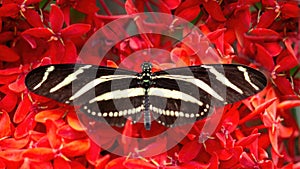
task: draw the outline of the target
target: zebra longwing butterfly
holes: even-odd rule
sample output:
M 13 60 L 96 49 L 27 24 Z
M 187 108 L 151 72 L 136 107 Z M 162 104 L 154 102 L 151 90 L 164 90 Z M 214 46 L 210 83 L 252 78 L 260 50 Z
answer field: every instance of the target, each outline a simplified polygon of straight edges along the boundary
M 211 106 L 220 106 L 239 101 L 257 93 L 263 89 L 267 83 L 266 77 L 261 72 L 249 67 L 243 65 L 229 64 L 216 64 L 184 67 L 180 68 L 174 68 L 156 72 L 152 72 L 152 65 L 148 62 L 142 63 L 142 73 L 126 70 L 100 66 L 80 64 L 62 64 L 42 66 L 30 71 L 26 78 L 26 85 L 28 89 L 36 94 L 44 96 L 66 104 L 80 104 L 81 111 L 90 116 L 98 120 L 106 120 L 107 123 L 113 126 L 123 126 L 129 116 L 135 123 L 144 115 L 144 127 L 149 130 L 151 126 L 151 120 L 152 118 L 161 124 L 168 127 L 192 122 L 202 119 L 208 115 Z

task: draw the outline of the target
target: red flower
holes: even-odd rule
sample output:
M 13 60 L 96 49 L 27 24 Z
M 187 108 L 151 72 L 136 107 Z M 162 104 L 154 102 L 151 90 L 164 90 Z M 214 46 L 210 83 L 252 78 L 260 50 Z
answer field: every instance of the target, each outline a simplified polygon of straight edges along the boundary
M 33 28 L 27 30 L 22 33 L 23 36 L 34 49 L 36 46 L 35 40 L 28 37 L 29 36 L 37 38 L 42 38 L 48 41 L 50 45 L 49 53 L 53 63 L 70 62 L 74 62 L 76 57 L 76 49 L 72 41 L 68 41 L 72 38 L 79 37 L 86 33 L 90 30 L 90 25 L 86 24 L 74 24 L 62 29 L 64 21 L 64 17 L 62 12 L 57 5 L 51 5 L 51 9 L 49 17 L 50 25 L 52 25 L 48 28 L 41 27 Z M 75 52 L 75 57 L 74 55 Z

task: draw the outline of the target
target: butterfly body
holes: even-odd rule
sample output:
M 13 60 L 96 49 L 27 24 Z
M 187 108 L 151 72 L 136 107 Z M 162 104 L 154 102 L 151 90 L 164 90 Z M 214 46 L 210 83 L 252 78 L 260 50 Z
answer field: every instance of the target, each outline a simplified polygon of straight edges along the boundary
M 103 121 L 104 120 L 109 124 L 115 126 L 123 126 L 130 116 L 133 122 L 137 122 L 144 115 L 144 126 L 148 131 L 151 127 L 151 121 L 152 119 L 165 126 L 170 127 L 194 122 L 207 116 L 212 106 L 221 106 L 238 101 L 242 100 L 261 91 L 266 85 L 267 81 L 264 75 L 260 72 L 252 68 L 243 65 L 227 64 L 205 65 L 176 68 L 155 72 L 151 72 L 152 66 L 150 62 L 144 62 L 141 73 L 127 70 L 99 66 L 79 64 L 71 64 L 49 65 L 40 67 L 30 72 L 26 78 L 26 84 L 29 90 L 35 93 L 55 100 L 67 104 L 77 104 L 81 106 L 81 111 L 97 120 Z

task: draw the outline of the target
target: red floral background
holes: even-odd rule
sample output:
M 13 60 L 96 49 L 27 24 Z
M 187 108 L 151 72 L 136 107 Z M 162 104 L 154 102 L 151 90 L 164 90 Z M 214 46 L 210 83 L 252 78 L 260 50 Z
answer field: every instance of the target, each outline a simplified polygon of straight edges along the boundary
M 162 168 L 171 169 L 218 168 L 278 168 L 291 169 L 300 168 L 299 110 L 300 76 L 299 29 L 300 9 L 297 1 L 269 0 L 148 0 L 139 1 L 129 0 L 125 1 L 117 0 L 108 1 L 100 0 L 0 0 L 0 7 L 0 168 L 78 168 L 119 169 L 140 168 L 151 169 Z M 138 152 L 122 157 L 112 154 L 98 146 L 87 136 L 78 120 L 74 109 L 47 99 L 35 96 L 26 89 L 24 79 L 27 73 L 34 68 L 43 65 L 57 63 L 75 63 L 78 59 L 78 53 L 87 39 L 97 30 L 112 21 L 127 15 L 140 12 L 161 12 L 176 15 L 189 21 L 199 28 L 209 38 L 218 54 L 218 58 L 214 58 L 215 63 L 241 63 L 264 71 L 269 82 L 265 90 L 254 96 L 240 102 L 225 107 L 225 112 L 218 127 L 212 136 L 207 136 L 201 132 L 201 121 L 196 123 L 188 135 L 172 149 L 150 158 L 144 158 Z M 206 63 L 202 60 L 194 60 L 194 53 L 182 45 L 173 46 L 165 42 L 163 36 L 151 35 L 128 38 L 114 47 L 102 64 L 115 67 L 120 63 L 131 53 L 152 46 L 159 47 L 169 50 L 172 55 L 161 63 L 153 63 L 162 68 L 180 66 L 176 61 L 180 58 L 187 65 Z M 146 137 L 149 133 L 144 130 L 135 128 L 127 124 L 122 130 L 124 135 Z M 149 145 L 143 151 L 163 148 L 164 142 Z M 136 63 L 129 63 L 127 67 L 134 70 Z M 112 144 L 126 144 L 126 140 L 115 143 L 111 140 Z M 81 58 L 83 62 L 89 63 L 94 61 Z M 205 137 L 209 137 L 204 143 L 200 141 Z

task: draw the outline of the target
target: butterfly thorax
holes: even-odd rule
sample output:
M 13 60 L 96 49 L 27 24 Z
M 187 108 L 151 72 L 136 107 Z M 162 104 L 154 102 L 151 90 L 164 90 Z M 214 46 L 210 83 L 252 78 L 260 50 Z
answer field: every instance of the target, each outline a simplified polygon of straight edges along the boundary
M 140 84 L 146 91 L 151 87 L 153 83 L 152 70 L 152 64 L 148 62 L 146 62 L 142 64 L 142 73 L 139 74 Z

